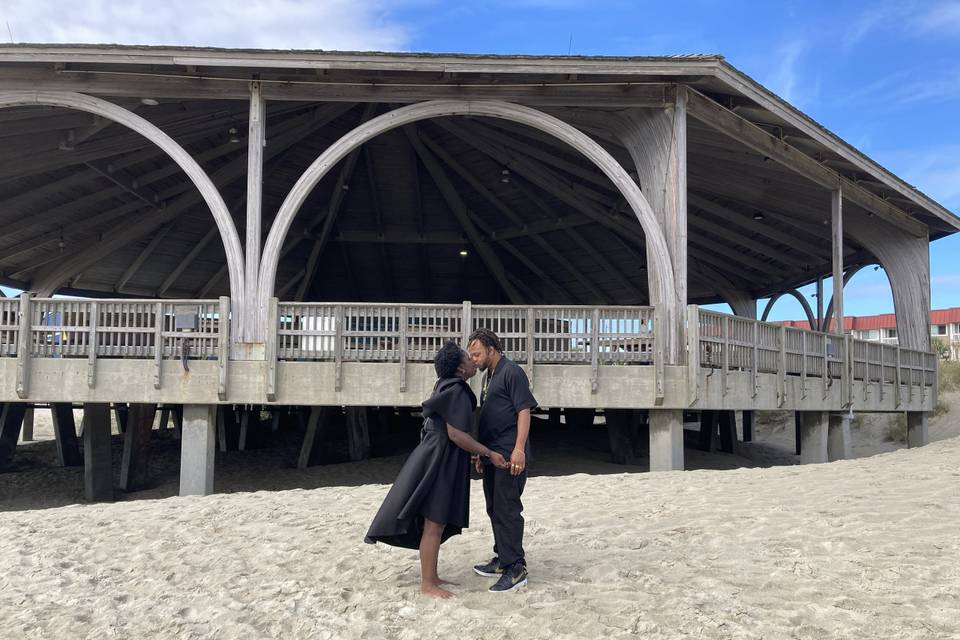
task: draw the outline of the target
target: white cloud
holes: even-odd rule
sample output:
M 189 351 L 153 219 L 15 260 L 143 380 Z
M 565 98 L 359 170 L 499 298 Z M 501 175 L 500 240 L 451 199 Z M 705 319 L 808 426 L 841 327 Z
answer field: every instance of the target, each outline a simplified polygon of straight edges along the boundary
M 390 19 L 388 3 L 382 0 L 322 0 L 249 0 L 237 2 L 229 0 L 152 0 L 76 0 L 69 2 L 45 0 L 7 0 L 0 5 L 0 21 L 7 22 L 16 42 L 73 43 L 94 43 L 291 49 L 402 50 L 409 46 L 412 36 L 410 28 Z
M 913 25 L 916 30 L 924 34 L 955 35 L 960 35 L 960 2 L 953 0 L 948 0 L 936 4 L 917 16 L 913 21 Z
M 777 66 L 765 84 L 782 98 L 791 103 L 798 104 L 796 91 L 799 78 L 798 63 L 807 46 L 802 39 L 795 39 L 787 42 L 779 48 L 776 54 L 780 60 Z

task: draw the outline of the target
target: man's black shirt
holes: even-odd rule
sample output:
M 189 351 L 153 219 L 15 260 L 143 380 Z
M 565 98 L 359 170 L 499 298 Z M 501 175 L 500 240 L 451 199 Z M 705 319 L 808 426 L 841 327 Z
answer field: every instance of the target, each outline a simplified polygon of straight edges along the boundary
M 494 372 L 488 370 L 484 377 L 479 420 L 479 441 L 491 449 L 500 453 L 508 459 L 516 444 L 518 413 L 524 409 L 531 409 L 537 406 L 537 402 L 530 390 L 528 378 L 522 368 L 502 354 Z M 528 437 L 525 454 L 529 457 L 530 446 Z

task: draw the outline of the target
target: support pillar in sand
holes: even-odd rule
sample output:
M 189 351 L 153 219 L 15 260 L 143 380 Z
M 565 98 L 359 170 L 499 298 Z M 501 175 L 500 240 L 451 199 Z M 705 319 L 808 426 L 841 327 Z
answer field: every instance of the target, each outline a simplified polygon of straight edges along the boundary
M 0 471 L 10 467 L 20 434 L 21 426 L 24 420 L 26 405 L 22 403 L 4 403 L 0 412 Z
M 34 438 L 34 410 L 33 406 L 27 406 L 25 409 L 23 420 L 21 437 L 24 442 L 32 441 Z
M 847 413 L 839 414 L 834 413 L 829 415 L 828 440 L 828 461 L 832 461 L 851 458 L 850 416 Z
M 83 432 L 84 454 L 84 492 L 86 500 L 93 502 L 106 502 L 114 500 L 111 448 L 110 404 L 88 403 L 84 407 L 84 427 Z
M 828 442 L 829 414 L 825 412 L 813 411 L 798 412 L 801 447 L 800 460 L 802 464 L 815 463 L 824 463 L 828 461 Z
M 325 407 L 318 406 L 310 407 L 309 417 L 307 421 L 305 435 L 298 458 L 297 465 L 297 469 L 304 469 L 308 467 L 313 459 L 322 435 L 324 424 Z
M 361 461 L 370 457 L 371 442 L 369 432 L 368 407 L 346 407 L 346 418 L 348 453 L 351 461 Z
M 684 470 L 683 431 L 683 412 L 678 410 L 652 409 L 649 413 L 650 437 L 649 445 L 650 453 L 650 471 Z
M 216 444 L 216 405 L 185 405 L 182 411 L 180 481 L 179 496 L 213 494 Z
M 73 412 L 73 406 L 68 403 L 58 403 L 51 405 L 51 409 L 58 461 L 60 465 L 66 467 L 83 465 L 83 458 L 80 452 Z
M 128 425 L 124 436 L 124 445 L 121 466 L 120 487 L 125 491 L 134 491 L 146 488 L 149 446 L 149 442 L 156 411 L 156 404 L 138 404 L 129 405 Z
M 927 412 L 907 412 L 907 444 L 909 448 L 923 446 L 929 443 Z
M 643 411 L 628 409 L 605 409 L 604 414 L 612 460 L 615 464 L 634 465 L 638 464 L 641 453 L 641 439 L 645 428 Z
M 752 410 L 743 410 L 741 415 L 742 433 L 742 442 L 752 442 L 754 414 Z

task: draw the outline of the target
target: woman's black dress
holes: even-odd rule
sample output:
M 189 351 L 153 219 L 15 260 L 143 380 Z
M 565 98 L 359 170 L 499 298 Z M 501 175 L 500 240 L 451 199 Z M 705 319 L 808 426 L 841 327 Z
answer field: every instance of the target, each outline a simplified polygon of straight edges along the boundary
M 460 430 L 470 432 L 477 399 L 468 385 L 460 378 L 445 378 L 438 381 L 430 398 L 422 403 L 424 419 L 420 442 L 404 464 L 366 534 L 365 543 L 382 543 L 417 550 L 422 535 L 424 518 L 446 525 L 442 535 L 441 542 L 459 533 L 468 526 L 469 500 L 469 454 L 451 441 L 447 433 L 447 423 Z

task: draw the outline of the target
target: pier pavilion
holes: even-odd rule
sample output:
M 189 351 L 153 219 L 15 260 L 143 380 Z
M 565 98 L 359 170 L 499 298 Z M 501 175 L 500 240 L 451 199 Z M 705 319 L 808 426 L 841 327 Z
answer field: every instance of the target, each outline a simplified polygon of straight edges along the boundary
M 906 412 L 911 445 L 925 442 L 926 414 L 936 402 L 936 361 L 929 348 L 929 242 L 960 229 L 960 219 L 717 56 L 613 58 L 361 53 L 76 45 L 3 45 L 0 56 L 0 283 L 26 292 L 0 303 L 0 467 L 11 460 L 22 424 L 35 405 L 52 406 L 62 459 L 78 461 L 71 407 L 83 405 L 88 497 L 101 496 L 110 408 L 129 410 L 123 472 L 131 477 L 157 405 L 181 416 L 181 493 L 211 492 L 218 407 L 311 407 L 302 459 L 307 460 L 324 408 L 417 407 L 435 379 L 430 359 L 441 343 L 486 325 L 504 337 L 507 354 L 525 367 L 542 407 L 578 415 L 604 410 L 612 433 L 632 447 L 638 415 L 649 435 L 650 470 L 683 469 L 683 412 L 699 412 L 708 430 L 729 429 L 733 411 L 743 412 L 745 438 L 752 410 L 796 410 L 805 462 L 841 457 L 850 412 Z M 864 265 L 881 265 L 890 279 L 899 345 L 868 343 L 843 334 L 843 284 Z M 807 330 L 757 321 L 757 299 L 783 296 L 832 276 L 832 296 L 822 291 Z M 735 315 L 703 310 L 700 306 L 728 302 Z M 351 427 L 362 456 L 362 419 Z

